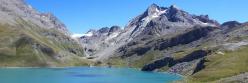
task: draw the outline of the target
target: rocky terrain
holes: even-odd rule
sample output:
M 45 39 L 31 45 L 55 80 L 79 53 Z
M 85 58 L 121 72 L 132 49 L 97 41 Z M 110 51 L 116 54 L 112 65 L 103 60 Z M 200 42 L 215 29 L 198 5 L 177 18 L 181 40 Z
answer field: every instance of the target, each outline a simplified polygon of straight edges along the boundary
M 167 7 L 160 7 L 153 3 L 144 13 L 131 20 L 123 29 L 119 28 L 116 31 L 114 35 L 110 35 L 110 29 L 117 26 L 109 28 L 104 27 L 104 28 L 97 30 L 91 30 L 84 36 L 80 38 L 80 41 L 84 46 L 88 58 L 99 63 L 96 65 L 106 65 L 118 67 L 128 67 L 141 68 L 142 71 L 164 71 L 176 73 L 189 77 L 186 81 L 190 81 L 198 83 L 201 82 L 216 82 L 226 80 L 220 78 L 225 78 L 229 80 L 223 82 L 229 82 L 233 75 L 237 79 L 245 79 L 246 74 L 243 74 L 248 71 L 247 56 L 245 52 L 247 49 L 247 23 L 240 23 L 236 21 L 231 21 L 220 24 L 216 21 L 209 18 L 208 15 L 194 15 L 182 10 L 174 5 Z M 186 80 L 180 81 L 184 83 Z
M 98 30 L 90 30 L 83 36 L 77 39 L 71 37 L 71 33 L 67 30 L 66 26 L 50 13 L 42 13 L 37 11 L 22 0 L 0 0 L 0 67 L 37 67 L 72 66 L 80 66 L 91 65 L 102 66 L 125 67 L 139 68 L 143 71 L 150 71 L 171 72 L 180 74 L 186 77 L 185 79 L 177 82 L 188 83 L 207 83 L 211 82 L 216 83 L 247 83 L 248 62 L 247 64 L 248 58 L 247 54 L 248 48 L 248 23 L 240 23 L 236 21 L 231 21 L 221 24 L 205 15 L 197 15 L 191 14 L 173 5 L 169 7 L 161 7 L 155 4 L 150 5 L 145 12 L 132 19 L 125 27 L 116 26 L 104 27 Z
M 68 66 L 83 65 L 87 65 L 87 61 L 81 57 L 85 56 L 84 55 L 84 51 L 81 45 L 75 40 L 70 37 L 70 34 L 63 23 L 58 20 L 55 16 L 50 13 L 41 13 L 37 11 L 29 5 L 24 2 L 24 0 L 0 0 L 0 43 L 0 66 L 14 67 L 31 66 L 37 67 L 44 66 Z

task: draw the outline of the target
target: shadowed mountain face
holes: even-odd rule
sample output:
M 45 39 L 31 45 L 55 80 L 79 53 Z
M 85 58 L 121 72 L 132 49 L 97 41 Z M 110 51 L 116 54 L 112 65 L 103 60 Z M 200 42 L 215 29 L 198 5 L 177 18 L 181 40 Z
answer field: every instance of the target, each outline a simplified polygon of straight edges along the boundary
M 70 34 L 66 28 L 66 26 L 62 23 L 54 16 L 50 13 L 41 13 L 32 8 L 31 6 L 26 4 L 23 0 L 0 0 L 0 43 L 0 66 L 28 66 L 67 66 L 71 66 L 76 65 L 85 64 L 85 60 L 81 59 L 84 55 L 84 51 L 82 46 L 74 39 L 70 38 Z
M 240 23 L 235 21 L 231 21 L 221 24 L 214 20 L 209 19 L 208 15 L 194 15 L 182 10 L 174 5 L 167 7 L 160 7 L 155 4 L 150 5 L 145 12 L 131 20 L 123 29 L 117 28 L 113 31 L 109 28 L 103 28 L 99 30 L 91 30 L 84 36 L 80 40 L 84 46 L 87 56 L 94 61 L 100 62 L 106 64 L 113 66 L 126 66 L 131 67 L 140 68 L 144 71 L 165 71 L 177 73 L 187 76 L 191 76 L 195 79 L 193 81 L 205 82 L 214 81 L 237 74 L 242 74 L 242 72 L 247 72 L 248 69 L 240 65 L 248 65 L 240 63 L 246 63 L 247 58 L 240 60 L 240 56 L 245 56 L 241 53 L 234 57 L 231 57 L 233 53 L 236 53 L 236 51 L 243 51 L 246 49 L 247 41 L 247 23 Z M 235 68 L 235 66 L 226 64 L 225 60 L 234 62 L 232 63 L 241 66 L 238 68 L 226 73 L 221 76 L 216 74 L 223 74 L 217 69 L 222 69 L 221 67 L 227 68 L 226 71 L 230 68 Z M 214 75 L 212 76 L 206 75 L 210 71 Z M 239 79 L 243 79 L 241 76 Z

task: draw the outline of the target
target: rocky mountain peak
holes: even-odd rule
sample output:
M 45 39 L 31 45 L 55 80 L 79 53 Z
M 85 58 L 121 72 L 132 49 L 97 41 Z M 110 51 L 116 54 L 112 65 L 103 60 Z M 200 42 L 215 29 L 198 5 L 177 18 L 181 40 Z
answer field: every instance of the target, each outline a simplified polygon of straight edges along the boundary
M 160 9 L 158 5 L 154 4 L 153 4 L 149 6 L 147 10 L 147 15 L 153 15 L 154 13 L 158 13 L 159 9 Z
M 159 17 L 160 15 L 165 13 L 166 12 L 166 8 L 160 7 L 156 4 L 153 4 L 149 6 L 143 16 L 145 17 L 148 16 L 152 18 Z
M 91 29 L 86 33 L 92 32 L 96 32 L 96 30 L 95 29 Z
M 104 27 L 100 29 L 97 31 L 100 33 L 108 33 L 110 29 L 109 27 Z
M 169 14 L 173 14 L 182 13 L 183 12 L 180 8 L 175 5 L 171 5 L 168 9 L 167 13 Z
M 209 26 L 218 26 L 218 22 L 214 20 L 209 19 L 208 15 L 202 15 L 196 16 L 198 15 L 191 14 L 187 12 L 182 10 L 176 6 L 174 5 L 172 5 L 168 7 L 161 7 L 155 4 L 150 5 L 148 8 L 145 12 L 134 19 L 133 19 L 125 29 L 127 30 L 131 30 L 131 35 L 129 36 L 133 38 L 135 37 L 141 34 L 143 34 L 140 36 L 144 36 L 146 34 L 152 34 L 160 36 L 163 35 L 173 33 L 176 31 L 183 31 L 191 28 L 196 25 Z M 175 28 L 170 28 L 170 27 L 174 27 Z
M 174 14 L 181 11 L 182 10 L 175 5 L 171 5 L 171 6 L 167 8 L 168 7 L 161 7 L 156 4 L 151 4 L 147 9 L 145 13 L 145 16 L 151 16 L 158 15 L 158 16 L 167 13 L 165 12 L 169 13 L 173 13 Z
M 122 30 L 120 26 L 115 26 L 117 25 L 110 27 L 111 28 L 107 27 L 103 27 L 98 30 L 91 29 L 86 33 L 85 33 L 83 37 L 80 38 L 84 39 L 82 38 L 96 37 L 104 37 L 112 35 L 114 32 L 116 36 L 117 35 L 122 31 Z
M 172 5 L 168 8 L 174 10 L 179 10 L 181 9 L 176 6 L 177 5 Z
M 187 12 L 186 12 L 182 10 L 176 6 L 175 5 L 171 5 L 168 9 L 167 12 L 165 16 L 167 17 L 168 21 L 173 22 L 183 22 L 187 23 L 191 21 L 193 22 L 193 20 L 192 15 Z
M 156 4 L 155 3 L 151 4 L 148 8 L 149 9 L 157 8 L 160 7 Z
M 229 22 L 224 22 L 221 26 L 222 28 L 226 28 L 235 27 L 242 25 L 243 24 L 237 21 L 227 21 Z
M 121 29 L 121 27 L 119 26 L 112 26 L 109 31 L 110 32 L 114 32 L 122 30 Z
M 101 57 L 102 56 L 106 57 L 110 54 L 102 54 L 108 51 L 108 53 L 114 52 L 119 48 L 129 43 L 130 42 L 136 42 L 134 41 L 142 42 L 140 41 L 145 42 L 150 40 L 154 38 L 162 37 L 168 35 L 178 35 L 190 30 L 194 30 L 195 26 L 198 25 L 202 25 L 206 26 L 215 25 L 213 20 L 209 19 L 208 16 L 203 15 L 197 16 L 184 11 L 174 5 L 167 7 L 161 7 L 155 4 L 151 4 L 144 13 L 143 13 L 130 21 L 123 31 L 122 31 L 120 27 L 116 26 L 113 26 L 109 28 L 106 27 L 101 29 L 97 31 L 97 35 L 91 36 L 93 37 L 82 38 L 82 43 L 86 45 L 85 48 L 92 49 L 96 50 L 93 52 L 89 51 L 88 53 L 86 49 L 86 51 L 88 54 Z M 93 47 L 92 48 L 92 43 L 97 44 Z M 101 49 L 96 49 L 96 47 L 100 48 Z M 110 49 L 112 50 L 107 50 Z

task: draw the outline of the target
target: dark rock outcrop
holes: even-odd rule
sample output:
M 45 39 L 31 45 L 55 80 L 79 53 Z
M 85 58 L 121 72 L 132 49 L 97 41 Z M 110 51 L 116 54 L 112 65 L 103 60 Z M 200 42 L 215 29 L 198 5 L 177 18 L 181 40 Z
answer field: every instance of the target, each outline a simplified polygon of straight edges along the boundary
M 210 52 L 202 50 L 198 50 L 193 52 L 192 53 L 187 55 L 184 57 L 180 59 L 176 60 L 176 63 L 188 62 L 193 61 L 193 60 L 202 58 L 206 56 L 208 56 L 206 55 Z
M 108 33 L 110 29 L 111 28 L 105 27 L 102 28 L 97 31 L 100 33 Z
M 200 39 L 201 38 L 202 38 L 208 35 L 208 33 L 214 30 L 216 28 L 214 27 L 205 27 L 201 28 L 198 26 L 197 25 L 196 29 L 193 30 L 186 33 L 170 39 L 162 41 L 162 43 L 157 46 L 156 47 L 155 49 L 163 50 L 163 49 L 174 46 L 181 44 L 187 44 Z
M 204 58 L 200 60 L 197 64 L 192 74 L 194 74 L 205 68 L 204 62 L 205 64 L 206 60 Z
M 144 71 L 153 71 L 153 70 L 161 68 L 165 66 L 171 67 L 179 63 L 188 62 L 202 58 L 206 56 L 207 56 L 208 52 L 203 50 L 197 50 L 199 51 L 195 51 L 190 54 L 189 54 L 182 58 L 178 59 L 176 59 L 176 60 L 170 57 L 167 57 L 160 60 L 157 60 L 151 63 L 144 66 L 141 70 Z M 194 72 L 196 72 L 200 70 L 204 67 L 203 64 L 204 64 L 204 60 L 202 61 L 199 62 L 201 63 L 198 63 L 196 68 Z
M 118 52 L 121 53 L 122 57 L 129 57 L 135 54 L 142 56 L 144 54 L 148 51 L 151 50 L 164 50 L 168 48 L 180 45 L 183 45 L 188 44 L 201 39 L 202 38 L 206 37 L 210 33 L 216 29 L 217 29 L 216 27 L 208 26 L 195 26 L 193 30 L 186 32 L 177 36 L 171 38 L 167 38 L 165 39 L 161 38 L 154 40 L 148 41 L 146 42 L 142 40 L 138 41 L 139 40 L 129 42 L 127 45 L 125 45 L 118 49 Z
M 199 16 L 195 16 L 192 18 L 196 18 L 205 23 L 209 23 L 214 24 L 218 26 L 220 25 L 217 21 L 209 19 L 209 16 L 207 15 L 201 15 Z
M 168 65 L 176 63 L 174 59 L 170 57 L 166 57 L 166 58 L 152 62 L 152 63 L 144 66 L 141 70 L 144 71 L 153 71 L 153 70 L 161 68 Z

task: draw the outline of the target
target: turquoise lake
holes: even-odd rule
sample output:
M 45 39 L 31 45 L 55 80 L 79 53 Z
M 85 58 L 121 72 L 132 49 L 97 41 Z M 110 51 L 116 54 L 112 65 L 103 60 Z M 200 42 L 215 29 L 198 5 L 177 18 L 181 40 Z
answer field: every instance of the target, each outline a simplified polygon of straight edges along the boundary
M 181 76 L 175 74 L 167 73 L 144 72 L 143 72 L 136 69 L 126 68 L 113 68 L 93 67 L 73 67 L 71 68 L 0 68 L 0 83 L 169 83 L 176 80 L 180 80 Z

